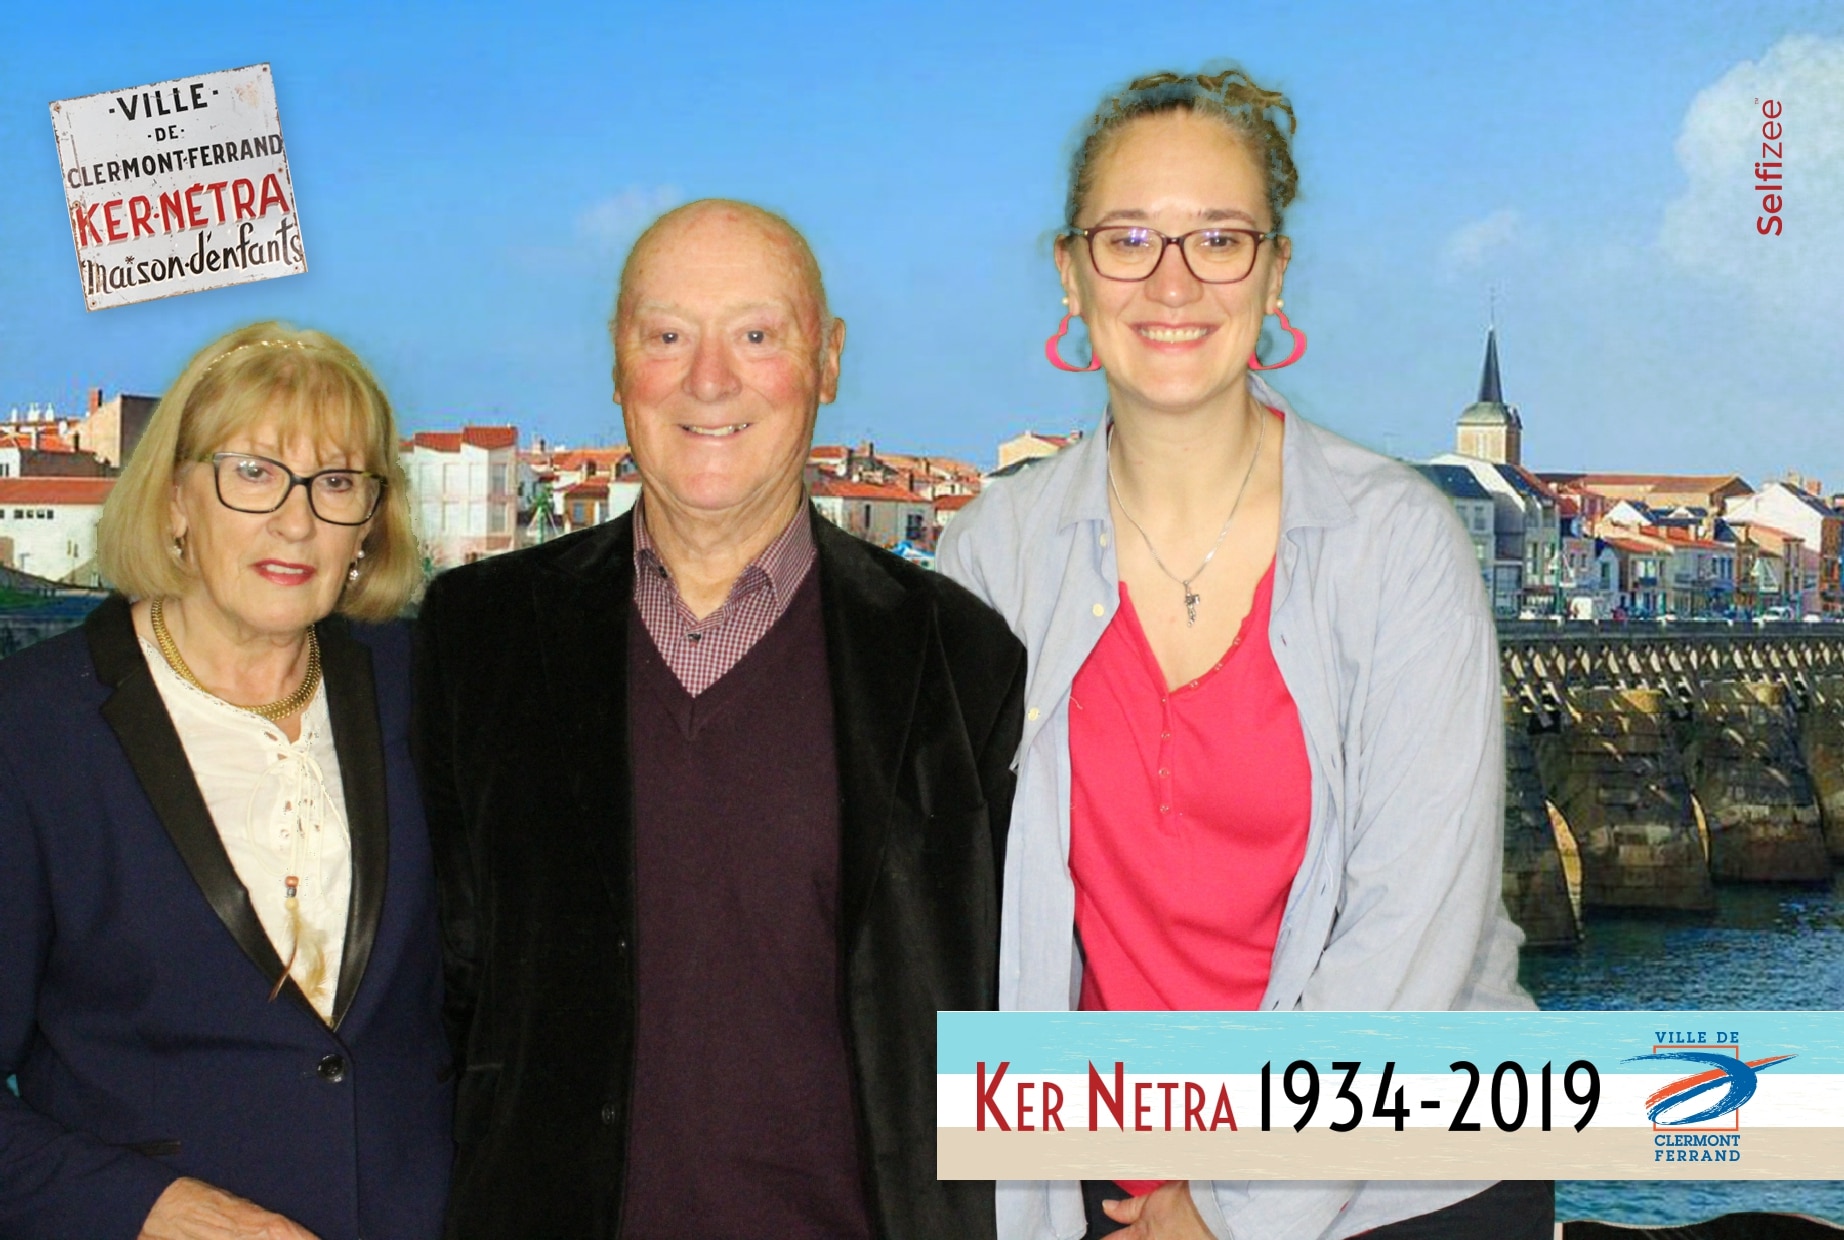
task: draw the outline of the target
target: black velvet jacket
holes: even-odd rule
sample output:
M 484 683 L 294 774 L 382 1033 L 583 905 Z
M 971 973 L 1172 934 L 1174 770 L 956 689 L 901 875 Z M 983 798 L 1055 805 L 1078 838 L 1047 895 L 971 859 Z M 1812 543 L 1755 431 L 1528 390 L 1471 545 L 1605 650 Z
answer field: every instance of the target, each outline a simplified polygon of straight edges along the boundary
M 444 929 L 448 1014 L 460 1075 L 457 1165 L 447 1232 L 464 1240 L 611 1237 L 619 1231 L 634 1043 L 633 824 L 628 781 L 626 640 L 633 585 L 633 521 L 628 516 L 589 531 L 442 574 L 430 588 L 419 623 L 417 749 L 435 847 Z M 992 1008 L 996 1004 L 1000 881 L 1023 706 L 1025 652 L 1000 618 L 955 583 L 868 546 L 813 514 L 834 707 L 842 810 L 840 933 L 845 1031 L 853 1068 L 868 1213 L 880 1237 L 980 1237 L 994 1233 L 992 1184 L 935 1180 L 935 1012 Z

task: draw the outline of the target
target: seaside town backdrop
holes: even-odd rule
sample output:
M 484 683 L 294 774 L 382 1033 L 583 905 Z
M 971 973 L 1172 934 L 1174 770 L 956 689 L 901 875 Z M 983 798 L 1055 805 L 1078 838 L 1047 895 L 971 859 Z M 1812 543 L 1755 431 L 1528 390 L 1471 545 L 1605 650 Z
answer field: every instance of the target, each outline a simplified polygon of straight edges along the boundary
M 1487 332 L 1477 400 L 1455 413 L 1453 450 L 1408 463 L 1449 499 L 1473 541 L 1482 583 L 1501 619 L 1674 623 L 1844 621 L 1844 494 L 1798 472 L 1752 481 L 1735 473 L 1584 472 L 1525 457 L 1523 412 L 1507 396 L 1495 328 Z M 11 408 L 0 422 L 0 568 L 7 570 L 0 599 L 0 655 L 50 630 L 35 613 L 53 603 L 63 621 L 81 616 L 82 600 L 100 598 L 94 534 L 101 507 L 157 404 L 157 397 L 94 388 L 84 410 L 57 410 L 49 401 Z M 400 445 L 425 566 L 430 573 L 600 524 L 630 509 L 640 493 L 639 477 L 626 445 L 569 445 L 522 433 L 518 424 L 464 421 L 450 428 L 418 431 Z M 1084 429 L 1021 427 L 982 462 L 930 455 L 896 445 L 815 443 L 808 458 L 807 485 L 819 513 L 857 536 L 927 565 L 942 531 L 991 481 L 1031 468 L 1081 438 Z
M 1402 459 L 1448 498 L 1469 534 L 1499 627 L 1507 761 L 1503 890 L 1527 938 L 1522 979 L 1545 1009 L 1844 1010 L 1844 349 L 1844 8 L 1805 0 L 1667 7 L 1631 0 L 1562 8 L 1416 0 L 1386 7 L 1317 0 L 1216 25 L 1128 17 L 1100 0 L 1059 5 L 750 5 L 330 6 L 279 34 L 218 0 L 150 8 L 103 2 L 78 47 L 60 10 L 21 10 L 0 78 L 0 157 L 17 190 L 0 199 L 0 306 L 0 656 L 79 623 L 97 601 L 94 519 L 178 360 L 231 324 L 275 317 L 333 332 L 371 361 L 400 407 L 415 517 L 429 573 L 599 524 L 632 505 L 640 485 L 610 418 L 605 322 L 619 260 L 639 228 L 665 208 L 708 194 L 738 195 L 782 210 L 811 236 L 852 334 L 839 402 L 823 411 L 807 483 L 827 518 L 920 563 L 983 487 L 1065 450 L 1106 398 L 1099 377 L 1051 373 L 1040 355 L 1060 295 L 1049 258 L 1075 129 L 1105 88 L 1143 71 L 1231 57 L 1298 105 L 1302 197 L 1287 214 L 1297 248 L 1287 298 L 1314 351 L 1277 383 L 1305 416 Z M 302 276 L 86 314 L 46 102 L 270 60 L 313 269 Z M 1687 1175 L 1682 1182 L 1575 1181 L 1559 1187 L 1559 1216 L 1647 1225 L 1773 1208 L 1844 1222 L 1844 1182 L 1718 1182 Z

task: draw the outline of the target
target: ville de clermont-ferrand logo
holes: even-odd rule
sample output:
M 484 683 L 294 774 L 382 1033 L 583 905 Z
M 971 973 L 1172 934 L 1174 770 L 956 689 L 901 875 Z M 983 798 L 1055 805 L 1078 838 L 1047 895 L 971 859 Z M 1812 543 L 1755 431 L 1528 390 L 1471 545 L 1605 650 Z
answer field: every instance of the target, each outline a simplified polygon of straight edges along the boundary
M 1741 1058 L 1738 1035 L 1729 1035 L 1731 1039 L 1705 1043 L 1657 1042 L 1651 1054 L 1629 1057 L 1626 1062 L 1681 1061 L 1704 1065 L 1704 1069 L 1660 1087 L 1645 1099 L 1649 1118 L 1655 1127 L 1681 1129 L 1707 1123 L 1735 1113 L 1756 1093 L 1759 1072 L 1795 1057 L 1789 1053 L 1745 1061 Z M 1739 1129 L 1738 1113 L 1732 1127 Z

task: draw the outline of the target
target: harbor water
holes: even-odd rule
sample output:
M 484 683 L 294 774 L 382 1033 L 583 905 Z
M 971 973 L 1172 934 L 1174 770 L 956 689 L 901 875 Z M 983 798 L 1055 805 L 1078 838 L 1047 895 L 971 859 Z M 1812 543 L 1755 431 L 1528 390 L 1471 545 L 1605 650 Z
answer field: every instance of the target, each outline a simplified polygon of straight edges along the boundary
M 1598 1010 L 1844 1010 L 1844 876 L 1825 886 L 1720 886 L 1714 916 L 1681 918 L 1595 913 L 1588 916 L 1582 942 L 1572 949 L 1525 952 L 1521 979 L 1543 1009 Z M 1649 1225 L 1689 1223 L 1732 1212 L 1759 1210 L 1794 1212 L 1844 1224 L 1844 1181 L 1574 1181 L 1558 1184 L 1558 1218 Z

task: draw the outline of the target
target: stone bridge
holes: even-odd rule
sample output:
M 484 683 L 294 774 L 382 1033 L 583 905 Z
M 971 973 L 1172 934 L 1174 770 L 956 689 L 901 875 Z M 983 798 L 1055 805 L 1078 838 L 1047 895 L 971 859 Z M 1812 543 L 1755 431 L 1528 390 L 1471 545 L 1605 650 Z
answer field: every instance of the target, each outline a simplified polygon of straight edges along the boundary
M 1557 625 L 1540 623 L 1502 623 L 1499 632 L 1506 709 L 1507 773 L 1505 889 L 1507 905 L 1533 945 L 1572 942 L 1579 930 L 1564 871 L 1576 864 L 1580 907 L 1707 911 L 1714 907 L 1713 884 L 1721 882 L 1815 882 L 1830 879 L 1834 858 L 1844 858 L 1844 625 Z

